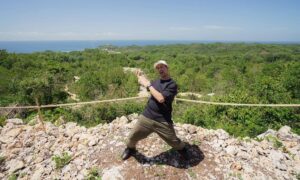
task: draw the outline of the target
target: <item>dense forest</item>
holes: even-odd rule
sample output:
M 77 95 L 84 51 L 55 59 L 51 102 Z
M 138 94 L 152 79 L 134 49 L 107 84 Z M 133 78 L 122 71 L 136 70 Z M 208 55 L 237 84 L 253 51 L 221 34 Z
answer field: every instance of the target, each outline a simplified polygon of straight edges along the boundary
M 164 59 L 169 63 L 171 75 L 178 84 L 180 92 L 194 92 L 204 95 L 200 98 L 192 96 L 184 98 L 199 99 L 218 102 L 287 104 L 292 103 L 300 103 L 300 45 L 258 44 L 246 44 L 240 43 L 234 44 L 213 43 L 211 44 L 167 45 L 155 46 L 134 46 L 122 47 L 104 46 L 94 49 L 86 49 L 82 51 L 62 52 L 55 52 L 49 51 L 26 54 L 9 53 L 5 50 L 0 50 L 0 106 L 21 105 L 36 105 L 36 98 L 40 104 L 48 104 L 74 102 L 66 91 L 66 87 L 73 93 L 78 95 L 80 101 L 96 100 L 136 96 L 139 90 L 139 86 L 135 74 L 123 72 L 123 67 L 133 67 L 140 68 L 152 79 L 157 78 L 157 74 L 153 68 L 153 63 L 160 59 Z M 248 136 L 252 137 L 270 128 L 277 129 L 283 125 L 289 125 L 296 133 L 300 134 L 300 108 L 242 107 L 236 107 L 194 104 L 181 102 L 178 101 L 174 106 L 173 118 L 175 122 L 189 123 L 209 128 L 221 128 L 236 136 Z M 115 117 L 143 111 L 146 101 L 141 100 L 118 103 L 91 105 L 73 108 L 59 108 L 43 109 L 43 118 L 58 124 L 62 116 L 65 121 L 75 121 L 82 125 L 89 126 L 112 121 Z M 29 121 L 37 114 L 35 110 L 25 110 L 17 115 Z M 0 117 L 2 124 L 5 117 Z M 208 97 L 207 93 L 215 93 Z M 79 77 L 75 82 L 74 76 Z

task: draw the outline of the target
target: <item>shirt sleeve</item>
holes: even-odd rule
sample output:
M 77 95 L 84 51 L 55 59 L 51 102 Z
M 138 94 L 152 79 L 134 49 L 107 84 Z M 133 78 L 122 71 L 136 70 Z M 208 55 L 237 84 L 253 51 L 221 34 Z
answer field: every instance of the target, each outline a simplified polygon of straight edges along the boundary
M 178 88 L 176 83 L 173 83 L 171 84 L 165 88 L 162 92 L 162 94 L 164 97 L 166 101 L 172 101 L 176 95 L 178 91 Z

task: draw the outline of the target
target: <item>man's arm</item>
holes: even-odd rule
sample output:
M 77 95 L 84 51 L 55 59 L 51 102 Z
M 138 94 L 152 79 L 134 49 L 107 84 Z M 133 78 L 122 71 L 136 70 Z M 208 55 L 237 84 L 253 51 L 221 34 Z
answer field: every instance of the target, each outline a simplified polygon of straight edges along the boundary
M 149 89 L 152 96 L 160 103 L 164 103 L 165 101 L 165 99 L 163 95 L 152 86 L 150 86 Z M 144 75 L 143 76 L 139 70 L 138 70 L 136 73 L 138 80 L 138 81 L 142 86 L 147 87 L 152 84 L 150 82 Z
M 156 100 L 160 103 L 164 103 L 165 101 L 165 99 L 163 95 L 152 86 L 149 87 L 150 92 Z

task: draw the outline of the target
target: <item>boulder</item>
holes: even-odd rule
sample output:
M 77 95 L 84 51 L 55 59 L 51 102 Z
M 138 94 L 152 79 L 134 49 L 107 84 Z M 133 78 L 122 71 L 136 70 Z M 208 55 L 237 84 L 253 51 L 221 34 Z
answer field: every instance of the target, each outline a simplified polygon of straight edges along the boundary
M 126 118 L 128 117 L 122 116 L 119 118 L 119 123 L 122 125 L 124 125 L 128 123 L 130 121 Z
M 108 169 L 104 169 L 103 171 L 103 174 L 102 179 L 105 180 L 123 180 L 124 178 L 121 173 L 121 171 L 120 173 L 121 167 L 117 166 L 114 166 Z
M 271 150 L 269 156 L 268 156 L 273 162 L 273 164 L 276 164 L 277 162 L 281 162 L 280 161 L 285 159 L 285 157 L 283 153 L 275 150 Z
M 98 143 L 98 139 L 97 138 L 93 138 L 89 141 L 88 146 L 90 147 L 96 145 Z
M 22 130 L 20 129 L 22 128 L 15 128 L 10 130 L 6 133 L 4 134 L 8 137 L 10 137 L 14 138 L 20 134 Z
M 215 133 L 217 135 L 218 139 L 225 140 L 229 138 L 229 134 L 225 131 L 222 129 L 217 129 Z
M 281 127 L 278 131 L 278 137 L 283 140 L 290 140 L 294 137 L 293 136 L 291 132 L 291 128 L 288 126 L 285 126 Z
M 136 113 L 134 113 L 127 116 L 128 118 L 129 123 L 130 122 L 139 118 L 137 117 L 140 116 Z
M 25 166 L 24 162 L 19 160 L 13 159 L 7 162 L 7 166 L 6 166 L 8 170 L 9 173 L 12 173 L 17 171 L 25 167 Z
M 226 153 L 232 155 L 230 156 L 235 156 L 237 154 L 237 150 L 235 146 L 230 146 L 232 145 L 228 146 L 225 148 Z
M 16 118 L 12 118 L 14 119 L 8 119 L 7 118 L 6 123 L 11 123 L 16 125 L 20 125 L 24 124 L 22 119 Z
M 242 170 L 242 166 L 240 162 L 235 162 L 231 164 L 230 168 L 233 170 L 237 170 L 238 171 Z
M 282 127 L 278 130 L 278 134 L 282 134 L 286 135 L 287 134 L 291 134 L 291 128 L 288 126 L 284 126 Z
M 31 180 L 40 180 L 44 171 L 44 168 L 42 166 L 38 166 L 38 168 L 36 168 L 36 169 L 31 177 Z
M 276 131 L 272 129 L 268 129 L 267 131 L 257 136 L 258 138 L 263 139 L 267 136 L 269 136 L 270 135 L 275 137 L 277 133 Z
M 191 126 L 188 128 L 188 132 L 191 134 L 193 134 L 197 133 L 197 129 L 196 126 Z

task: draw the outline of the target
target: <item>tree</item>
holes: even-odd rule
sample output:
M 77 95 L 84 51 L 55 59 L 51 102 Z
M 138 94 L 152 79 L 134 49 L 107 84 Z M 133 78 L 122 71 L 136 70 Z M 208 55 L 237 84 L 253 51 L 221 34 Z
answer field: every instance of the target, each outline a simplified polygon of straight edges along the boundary
M 64 89 L 59 89 L 57 85 L 53 84 L 53 77 L 49 77 L 45 76 L 47 77 L 33 77 L 29 79 L 26 79 L 20 82 L 20 88 L 19 86 L 20 91 L 20 95 L 21 101 L 22 102 L 26 104 L 32 104 L 30 105 L 36 104 L 36 99 L 38 100 L 40 104 L 48 104 L 62 102 L 67 98 L 67 93 L 62 90 Z

